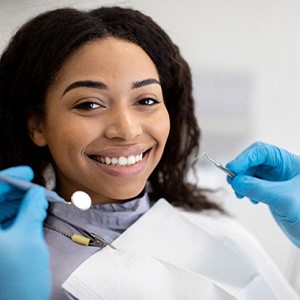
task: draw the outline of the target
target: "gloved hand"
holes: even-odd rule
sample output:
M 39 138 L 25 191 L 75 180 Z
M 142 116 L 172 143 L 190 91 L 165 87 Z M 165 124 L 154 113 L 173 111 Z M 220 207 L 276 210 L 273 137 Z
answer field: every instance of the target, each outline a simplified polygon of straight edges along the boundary
M 0 196 L 2 207 L 11 201 L 15 201 L 19 196 L 20 206 L 16 217 L 12 224 L 4 230 L 0 225 L 0 294 L 1 299 L 15 300 L 20 299 L 28 300 L 35 299 L 49 299 L 51 287 L 51 274 L 49 264 L 49 258 L 48 249 L 43 234 L 43 221 L 46 216 L 46 212 L 48 205 L 45 195 L 44 188 L 37 186 L 34 187 L 27 192 L 19 192 L 4 183 L 0 183 Z M 30 169 L 20 169 L 24 171 L 19 173 L 24 178 L 29 179 L 31 175 L 29 177 Z M 18 168 L 5 170 L 5 174 L 13 176 Z
M 12 221 L 16 215 L 19 209 L 21 202 L 22 197 L 25 193 L 18 189 L 8 184 L 0 182 L 0 224 L 4 224 L 6 222 Z M 34 174 L 31 168 L 27 166 L 21 166 L 19 167 L 14 167 L 6 169 L 0 172 L 2 174 L 14 178 L 30 181 L 34 178 Z
M 240 154 L 239 156 L 225 166 L 237 174 L 233 179 L 229 178 L 227 180 L 234 190 L 238 198 L 247 197 L 254 203 L 262 202 L 268 205 L 276 221 L 280 227 L 288 237 L 296 246 L 300 248 L 300 156 L 296 155 L 272 145 L 259 142 L 253 144 Z

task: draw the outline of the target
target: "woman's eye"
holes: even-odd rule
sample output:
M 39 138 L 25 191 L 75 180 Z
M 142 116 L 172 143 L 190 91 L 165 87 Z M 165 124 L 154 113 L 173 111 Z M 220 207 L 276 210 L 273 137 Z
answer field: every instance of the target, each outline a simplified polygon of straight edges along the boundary
M 98 103 L 92 102 L 83 102 L 78 104 L 74 107 L 77 109 L 86 110 L 91 110 L 96 109 L 102 106 Z
M 149 106 L 159 103 L 159 101 L 155 99 L 149 98 L 145 98 L 140 100 L 139 99 L 138 104 Z

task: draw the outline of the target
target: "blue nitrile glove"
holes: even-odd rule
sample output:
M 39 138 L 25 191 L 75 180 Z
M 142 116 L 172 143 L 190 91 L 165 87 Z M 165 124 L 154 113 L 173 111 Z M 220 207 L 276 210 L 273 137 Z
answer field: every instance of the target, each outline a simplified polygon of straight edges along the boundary
M 32 188 L 24 195 L 17 215 L 14 221 L 8 228 L 4 229 L 0 227 L 0 298 L 8 300 L 29 300 L 38 299 L 40 300 L 49 299 L 51 287 L 51 274 L 49 264 L 49 257 L 48 250 L 43 233 L 43 220 L 45 219 L 48 203 L 45 197 L 45 193 L 42 187 L 37 186 Z M 9 201 L 8 197 L 5 203 Z
M 248 197 L 253 203 L 262 202 L 268 205 L 277 223 L 288 237 L 296 246 L 300 248 L 300 156 L 291 153 L 285 150 L 269 144 L 258 142 L 253 144 L 240 154 L 239 156 L 225 166 L 237 174 L 233 179 L 228 178 L 228 182 L 230 183 L 236 194 L 239 198 Z
M 0 225 L 8 221 L 12 221 L 16 215 L 19 209 L 21 203 L 22 195 L 24 195 L 24 192 L 6 183 L 0 182 Z M 0 172 L 2 174 L 14 178 L 30 181 L 34 178 L 34 174 L 31 168 L 27 166 L 20 166 L 18 167 L 14 167 L 6 169 Z

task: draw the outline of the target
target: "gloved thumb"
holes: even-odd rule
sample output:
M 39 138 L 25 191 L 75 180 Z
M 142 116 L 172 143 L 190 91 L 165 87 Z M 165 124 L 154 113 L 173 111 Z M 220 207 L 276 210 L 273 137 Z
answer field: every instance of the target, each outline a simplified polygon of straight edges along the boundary
M 45 189 L 40 186 L 34 186 L 26 193 L 22 201 L 19 212 L 16 218 L 15 222 L 16 226 L 17 224 L 26 232 L 32 232 L 39 229 L 42 233 L 42 226 L 43 222 L 47 215 L 48 202 L 45 196 Z

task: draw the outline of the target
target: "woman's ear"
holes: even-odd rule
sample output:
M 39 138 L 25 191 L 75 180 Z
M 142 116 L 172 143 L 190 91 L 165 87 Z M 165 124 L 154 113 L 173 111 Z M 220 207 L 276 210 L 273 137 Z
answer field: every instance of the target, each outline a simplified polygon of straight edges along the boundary
M 29 135 L 34 144 L 35 144 L 40 147 L 42 147 L 46 145 L 47 143 L 45 137 L 43 128 L 43 124 L 40 118 L 36 116 L 30 116 L 27 123 L 29 134 Z

